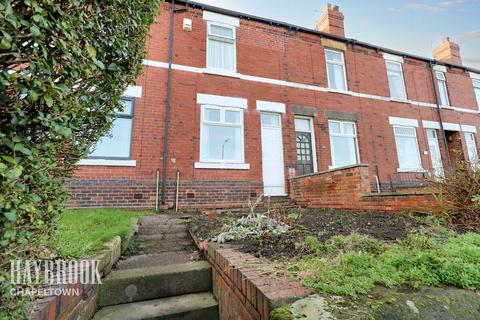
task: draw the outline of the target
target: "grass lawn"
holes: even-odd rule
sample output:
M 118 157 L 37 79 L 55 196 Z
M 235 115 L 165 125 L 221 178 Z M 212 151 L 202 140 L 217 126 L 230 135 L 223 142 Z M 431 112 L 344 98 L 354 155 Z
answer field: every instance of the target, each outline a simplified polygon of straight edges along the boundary
M 50 243 L 61 257 L 77 258 L 87 256 L 103 249 L 104 244 L 116 236 L 125 237 L 132 228 L 131 223 L 131 217 L 140 217 L 153 214 L 149 212 L 131 211 L 116 209 L 82 209 L 80 210 L 66 210 L 63 214 L 59 221 L 58 227 L 51 240 Z

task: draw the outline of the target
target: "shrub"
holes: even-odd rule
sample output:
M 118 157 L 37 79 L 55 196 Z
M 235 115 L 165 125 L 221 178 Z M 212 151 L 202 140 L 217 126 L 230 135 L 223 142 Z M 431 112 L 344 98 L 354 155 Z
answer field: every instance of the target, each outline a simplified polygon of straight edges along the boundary
M 134 0 L 89 0 L 51 1 L 7 0 L 0 3 L 0 248 L 0 269 L 5 270 L 7 260 L 13 257 L 33 256 L 37 248 L 35 240 L 41 235 L 48 236 L 51 232 L 58 214 L 62 211 L 66 197 L 64 182 L 74 171 L 76 162 L 90 152 L 95 142 L 109 131 L 116 108 L 121 108 L 118 102 L 127 85 L 133 83 L 141 72 L 145 38 L 157 12 L 159 2 L 155 0 L 138 1 Z M 2 300 L 0 306 L 5 307 L 6 303 Z
M 449 172 L 443 180 L 433 181 L 433 186 L 434 190 L 437 195 L 437 200 L 441 208 L 441 214 L 448 222 L 463 229 L 480 230 L 480 170 L 474 166 L 458 157 L 453 169 Z

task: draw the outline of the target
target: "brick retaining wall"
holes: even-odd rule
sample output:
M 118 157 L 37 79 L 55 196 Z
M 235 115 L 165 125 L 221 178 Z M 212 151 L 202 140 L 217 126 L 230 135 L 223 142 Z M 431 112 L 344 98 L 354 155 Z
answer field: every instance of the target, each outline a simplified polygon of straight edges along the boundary
M 274 278 L 264 271 L 270 268 L 265 262 L 249 254 L 239 252 L 233 249 L 224 249 L 215 244 L 208 244 L 207 258 L 212 266 L 213 293 L 219 304 L 219 319 L 268 320 L 271 310 L 284 305 L 311 294 L 310 290 L 303 287 L 301 283 L 285 278 Z
M 331 208 L 361 210 L 388 211 L 396 212 L 409 209 L 432 209 L 438 206 L 432 193 L 424 189 L 416 190 L 408 190 L 400 192 L 390 193 L 372 193 L 371 191 L 368 165 L 361 164 L 318 173 L 290 179 L 290 190 L 292 199 L 299 205 L 314 208 Z

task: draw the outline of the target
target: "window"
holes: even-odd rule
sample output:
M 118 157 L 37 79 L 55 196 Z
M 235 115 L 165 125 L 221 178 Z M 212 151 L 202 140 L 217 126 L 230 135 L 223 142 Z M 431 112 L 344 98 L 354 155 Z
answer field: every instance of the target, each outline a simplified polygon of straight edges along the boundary
M 389 83 L 391 97 L 393 98 L 405 100 L 407 98 L 406 95 L 405 84 L 403 75 L 402 64 L 398 62 L 391 61 L 387 61 L 386 63 L 388 79 Z
M 334 167 L 341 167 L 356 164 L 358 163 L 358 148 L 357 139 L 356 124 L 352 122 L 333 121 L 329 121 L 329 127 L 331 147 L 332 165 Z
M 475 134 L 470 132 L 466 132 L 465 134 L 466 144 L 468 152 L 469 161 L 473 167 L 477 167 L 479 165 L 478 161 L 479 163 L 478 153 L 476 145 Z
M 445 74 L 442 72 L 437 71 L 436 73 L 437 81 L 439 92 L 441 105 L 445 106 L 449 106 L 450 105 L 449 100 L 447 86 Z
M 344 56 L 343 52 L 336 51 L 330 50 L 326 50 L 327 73 L 328 81 L 329 88 L 340 91 L 346 91 L 347 89 L 346 75 L 345 66 Z
M 314 140 L 312 126 L 312 118 L 295 118 L 296 143 L 297 155 L 297 176 L 307 175 L 316 171 L 315 164 L 316 160 Z
M 421 160 L 419 150 L 416 133 L 416 128 L 414 127 L 394 126 L 394 132 L 395 136 L 398 159 L 399 165 L 399 169 L 404 170 L 417 171 L 422 170 Z
M 243 120 L 243 111 L 239 109 L 205 105 L 202 106 L 201 137 L 200 157 L 202 162 L 238 163 L 244 163 Z
M 225 71 L 236 72 L 236 60 L 235 27 L 209 22 L 207 26 L 208 27 L 207 46 L 207 67 L 213 69 L 217 69 Z
M 477 100 L 478 107 L 480 108 L 480 80 L 473 79 L 473 84 Z
M 134 101 L 133 99 L 122 99 L 121 102 L 125 108 L 122 112 L 118 111 L 111 130 L 110 134 L 102 138 L 96 145 L 93 151 L 88 158 L 99 159 L 130 159 L 131 155 L 131 143 L 133 123 Z

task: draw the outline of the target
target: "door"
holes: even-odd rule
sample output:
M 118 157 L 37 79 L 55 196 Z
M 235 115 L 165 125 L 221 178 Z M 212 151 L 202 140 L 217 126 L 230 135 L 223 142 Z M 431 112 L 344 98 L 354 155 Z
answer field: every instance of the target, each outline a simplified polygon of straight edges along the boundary
M 279 114 L 261 112 L 261 119 L 262 151 L 262 165 L 264 188 L 264 196 L 285 196 L 284 156 L 283 158 L 283 143 L 281 125 L 281 118 Z
M 300 176 L 310 174 L 316 171 L 315 164 L 316 160 L 315 156 L 315 152 L 313 140 L 313 134 L 312 125 L 311 119 L 307 118 L 301 118 L 297 117 L 295 120 L 296 142 L 297 160 L 297 176 Z
M 433 173 L 434 174 L 436 178 L 443 178 L 444 176 L 444 172 L 439 145 L 438 136 L 437 130 L 433 129 L 427 129 L 427 134 L 430 153 L 432 163 Z

